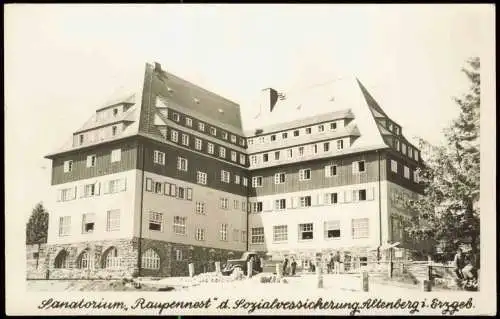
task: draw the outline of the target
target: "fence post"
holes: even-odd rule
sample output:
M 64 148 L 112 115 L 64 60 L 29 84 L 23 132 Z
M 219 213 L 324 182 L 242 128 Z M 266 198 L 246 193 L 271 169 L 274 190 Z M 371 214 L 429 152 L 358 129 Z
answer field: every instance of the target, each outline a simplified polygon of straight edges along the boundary
M 215 271 L 218 273 L 222 272 L 221 271 L 221 266 L 220 261 L 216 261 L 215 264 Z
M 318 266 L 316 267 L 317 281 L 317 288 L 323 288 L 323 277 L 321 264 L 322 263 L 318 262 Z
M 189 277 L 193 277 L 194 275 L 194 265 L 193 263 L 189 263 L 188 265 Z
M 391 278 L 392 278 L 393 272 L 393 263 L 394 262 L 390 261 L 388 263 L 388 277 Z
M 362 276 L 362 288 L 364 292 L 368 292 L 369 290 L 369 273 L 367 271 L 363 271 Z
M 253 269 L 253 263 L 252 261 L 248 261 L 247 264 L 247 278 L 251 278 L 252 277 Z
M 423 283 L 423 290 L 426 292 L 430 292 L 432 289 L 432 265 L 429 263 L 427 266 L 427 280 L 424 280 Z

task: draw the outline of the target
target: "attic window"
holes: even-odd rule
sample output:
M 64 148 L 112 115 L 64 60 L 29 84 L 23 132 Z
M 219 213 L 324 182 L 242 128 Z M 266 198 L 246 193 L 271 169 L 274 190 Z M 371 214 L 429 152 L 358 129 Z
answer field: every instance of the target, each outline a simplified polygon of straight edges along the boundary
M 256 135 L 262 134 L 263 132 L 263 130 L 261 129 L 256 129 L 255 134 Z

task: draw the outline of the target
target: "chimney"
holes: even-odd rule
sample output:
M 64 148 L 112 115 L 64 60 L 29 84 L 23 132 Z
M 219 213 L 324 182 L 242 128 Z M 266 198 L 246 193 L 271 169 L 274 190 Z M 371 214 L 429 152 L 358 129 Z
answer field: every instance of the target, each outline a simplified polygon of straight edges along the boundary
M 157 62 L 154 62 L 154 71 L 158 72 L 162 71 L 161 66 L 161 64 Z
M 261 96 L 260 105 L 261 111 L 267 112 L 271 112 L 273 111 L 275 106 L 278 99 L 278 93 L 275 89 L 271 88 L 266 88 L 261 91 Z

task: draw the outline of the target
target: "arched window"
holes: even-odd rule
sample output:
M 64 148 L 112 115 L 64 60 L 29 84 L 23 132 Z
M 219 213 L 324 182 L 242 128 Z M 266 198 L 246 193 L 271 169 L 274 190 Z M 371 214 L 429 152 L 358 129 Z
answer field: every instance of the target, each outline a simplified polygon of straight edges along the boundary
M 85 249 L 80 255 L 77 260 L 77 267 L 83 269 L 92 269 L 93 267 L 93 259 L 88 249 Z
M 160 267 L 160 258 L 156 251 L 150 248 L 145 251 L 142 256 L 141 261 L 141 267 L 145 269 L 159 269 Z
M 103 268 L 111 269 L 115 269 L 120 267 L 121 265 L 121 259 L 118 255 L 118 252 L 116 247 L 109 247 L 111 248 L 107 249 L 103 256 Z
M 69 268 L 69 258 L 68 254 L 66 250 L 63 250 L 59 252 L 55 259 L 54 266 L 56 268 Z

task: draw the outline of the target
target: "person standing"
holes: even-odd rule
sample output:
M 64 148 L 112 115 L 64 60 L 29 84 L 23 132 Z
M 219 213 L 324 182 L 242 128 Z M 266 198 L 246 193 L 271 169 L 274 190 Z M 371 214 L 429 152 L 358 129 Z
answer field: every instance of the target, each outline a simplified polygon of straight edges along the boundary
M 339 251 L 337 251 L 333 259 L 334 259 L 334 263 L 335 273 L 338 274 L 340 273 L 340 255 Z
M 455 273 L 459 279 L 463 279 L 462 270 L 465 266 L 465 261 L 464 256 L 461 249 L 462 248 L 458 248 L 456 253 L 454 257 L 453 263 L 455 268 Z
M 292 257 L 291 260 L 291 275 L 294 276 L 295 276 L 297 263 L 296 262 L 294 257 Z
M 287 275 L 288 259 L 286 256 L 283 263 L 283 276 L 286 276 Z

